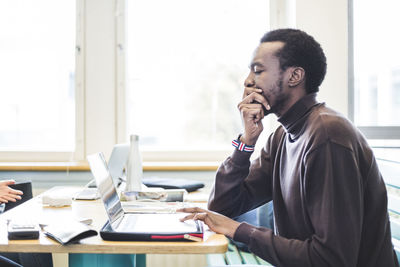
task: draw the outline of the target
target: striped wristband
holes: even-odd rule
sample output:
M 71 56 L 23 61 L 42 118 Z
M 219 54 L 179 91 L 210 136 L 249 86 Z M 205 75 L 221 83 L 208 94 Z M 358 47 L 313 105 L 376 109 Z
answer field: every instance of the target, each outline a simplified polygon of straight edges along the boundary
M 252 152 L 254 151 L 255 146 L 253 145 L 247 145 L 241 142 L 240 141 L 240 136 L 242 135 L 239 135 L 238 139 L 232 141 L 232 145 L 238 149 L 239 151 Z

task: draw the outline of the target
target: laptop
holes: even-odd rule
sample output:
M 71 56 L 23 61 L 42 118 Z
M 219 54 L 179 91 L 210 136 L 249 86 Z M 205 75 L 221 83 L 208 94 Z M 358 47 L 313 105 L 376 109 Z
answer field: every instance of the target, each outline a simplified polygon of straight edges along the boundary
M 109 171 L 113 179 L 115 184 L 119 185 L 125 178 L 123 178 L 127 175 L 124 173 L 129 156 L 130 150 L 130 146 L 129 142 L 124 144 L 115 144 L 114 146 L 108 163 Z
M 124 172 L 129 155 L 130 146 L 129 142 L 124 144 L 115 144 L 111 153 L 108 164 L 110 173 L 115 183 L 118 187 L 124 179 Z M 84 189 L 74 196 L 74 200 L 94 200 L 100 198 L 94 179 L 86 185 Z
M 106 211 L 108 216 L 108 220 L 101 230 L 100 235 L 104 240 L 123 241 L 181 241 L 192 240 L 198 238 L 203 239 L 203 226 L 201 221 L 192 221 L 180 222 L 179 218 L 186 216 L 182 213 L 126 213 L 123 209 L 119 198 L 111 175 L 106 162 L 102 153 L 96 153 L 87 157 L 92 173 L 95 178 L 99 193 L 103 202 Z

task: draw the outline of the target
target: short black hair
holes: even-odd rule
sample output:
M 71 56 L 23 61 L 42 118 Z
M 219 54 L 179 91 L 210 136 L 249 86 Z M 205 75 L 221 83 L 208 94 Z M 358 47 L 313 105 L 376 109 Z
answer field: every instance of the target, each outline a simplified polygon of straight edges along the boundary
M 279 41 L 285 44 L 276 54 L 280 63 L 280 69 L 284 71 L 289 67 L 302 67 L 305 71 L 306 83 L 305 85 L 307 94 L 318 92 L 320 86 L 325 77 L 327 66 L 325 55 L 320 45 L 314 38 L 303 31 L 296 29 L 277 29 L 279 30 L 268 31 L 261 39 L 259 43 Z

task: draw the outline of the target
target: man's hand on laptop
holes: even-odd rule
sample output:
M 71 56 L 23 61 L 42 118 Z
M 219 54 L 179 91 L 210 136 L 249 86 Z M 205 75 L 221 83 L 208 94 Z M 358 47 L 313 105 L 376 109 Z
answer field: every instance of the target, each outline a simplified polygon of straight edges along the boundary
M 177 212 L 191 213 L 190 214 L 180 219 L 183 222 L 190 219 L 203 221 L 211 230 L 217 233 L 223 234 L 231 238 L 232 238 L 236 230 L 240 223 L 233 220 L 225 216 L 215 212 L 196 207 L 191 208 L 186 208 L 178 209 Z

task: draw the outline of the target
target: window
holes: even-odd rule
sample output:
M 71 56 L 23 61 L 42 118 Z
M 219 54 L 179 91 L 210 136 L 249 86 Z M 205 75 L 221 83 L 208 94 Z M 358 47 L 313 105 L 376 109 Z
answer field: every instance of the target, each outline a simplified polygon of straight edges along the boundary
M 353 0 L 352 13 L 352 27 L 350 33 L 350 45 L 352 53 L 350 71 L 353 71 L 354 80 L 350 82 L 349 87 L 353 95 L 354 102 L 350 109 L 352 113 L 354 121 L 366 135 L 369 139 L 400 139 L 400 53 L 397 52 L 400 45 L 400 35 L 396 33 L 400 24 L 398 20 L 398 12 L 396 11 L 400 9 L 400 2 L 396 0 L 375 1 L 371 0 Z M 384 144 L 399 145 L 398 141 L 380 141 L 379 144 Z
M 134 0 L 126 2 L 126 77 L 127 82 L 126 101 L 126 134 L 135 133 L 141 134 L 141 150 L 169 150 L 214 151 L 231 149 L 230 140 L 242 130 L 240 116 L 237 107 L 242 95 L 244 80 L 249 71 L 248 67 L 252 54 L 262 36 L 269 28 L 269 2 L 262 0 L 247 1 L 243 0 L 196 1 L 178 0 L 165 1 L 161 0 Z
M 64 152 L 71 153 L 76 151 L 75 90 L 75 58 L 76 32 L 76 2 L 67 0 L 60 1 L 42 0 L 2 0 L 0 4 L 0 71 L 1 75 L 0 84 L 0 114 L 1 118 L 0 131 L 0 151 L 17 152 Z M 18 160 L 25 158 L 19 153 Z M 54 154 L 47 159 L 54 159 Z

